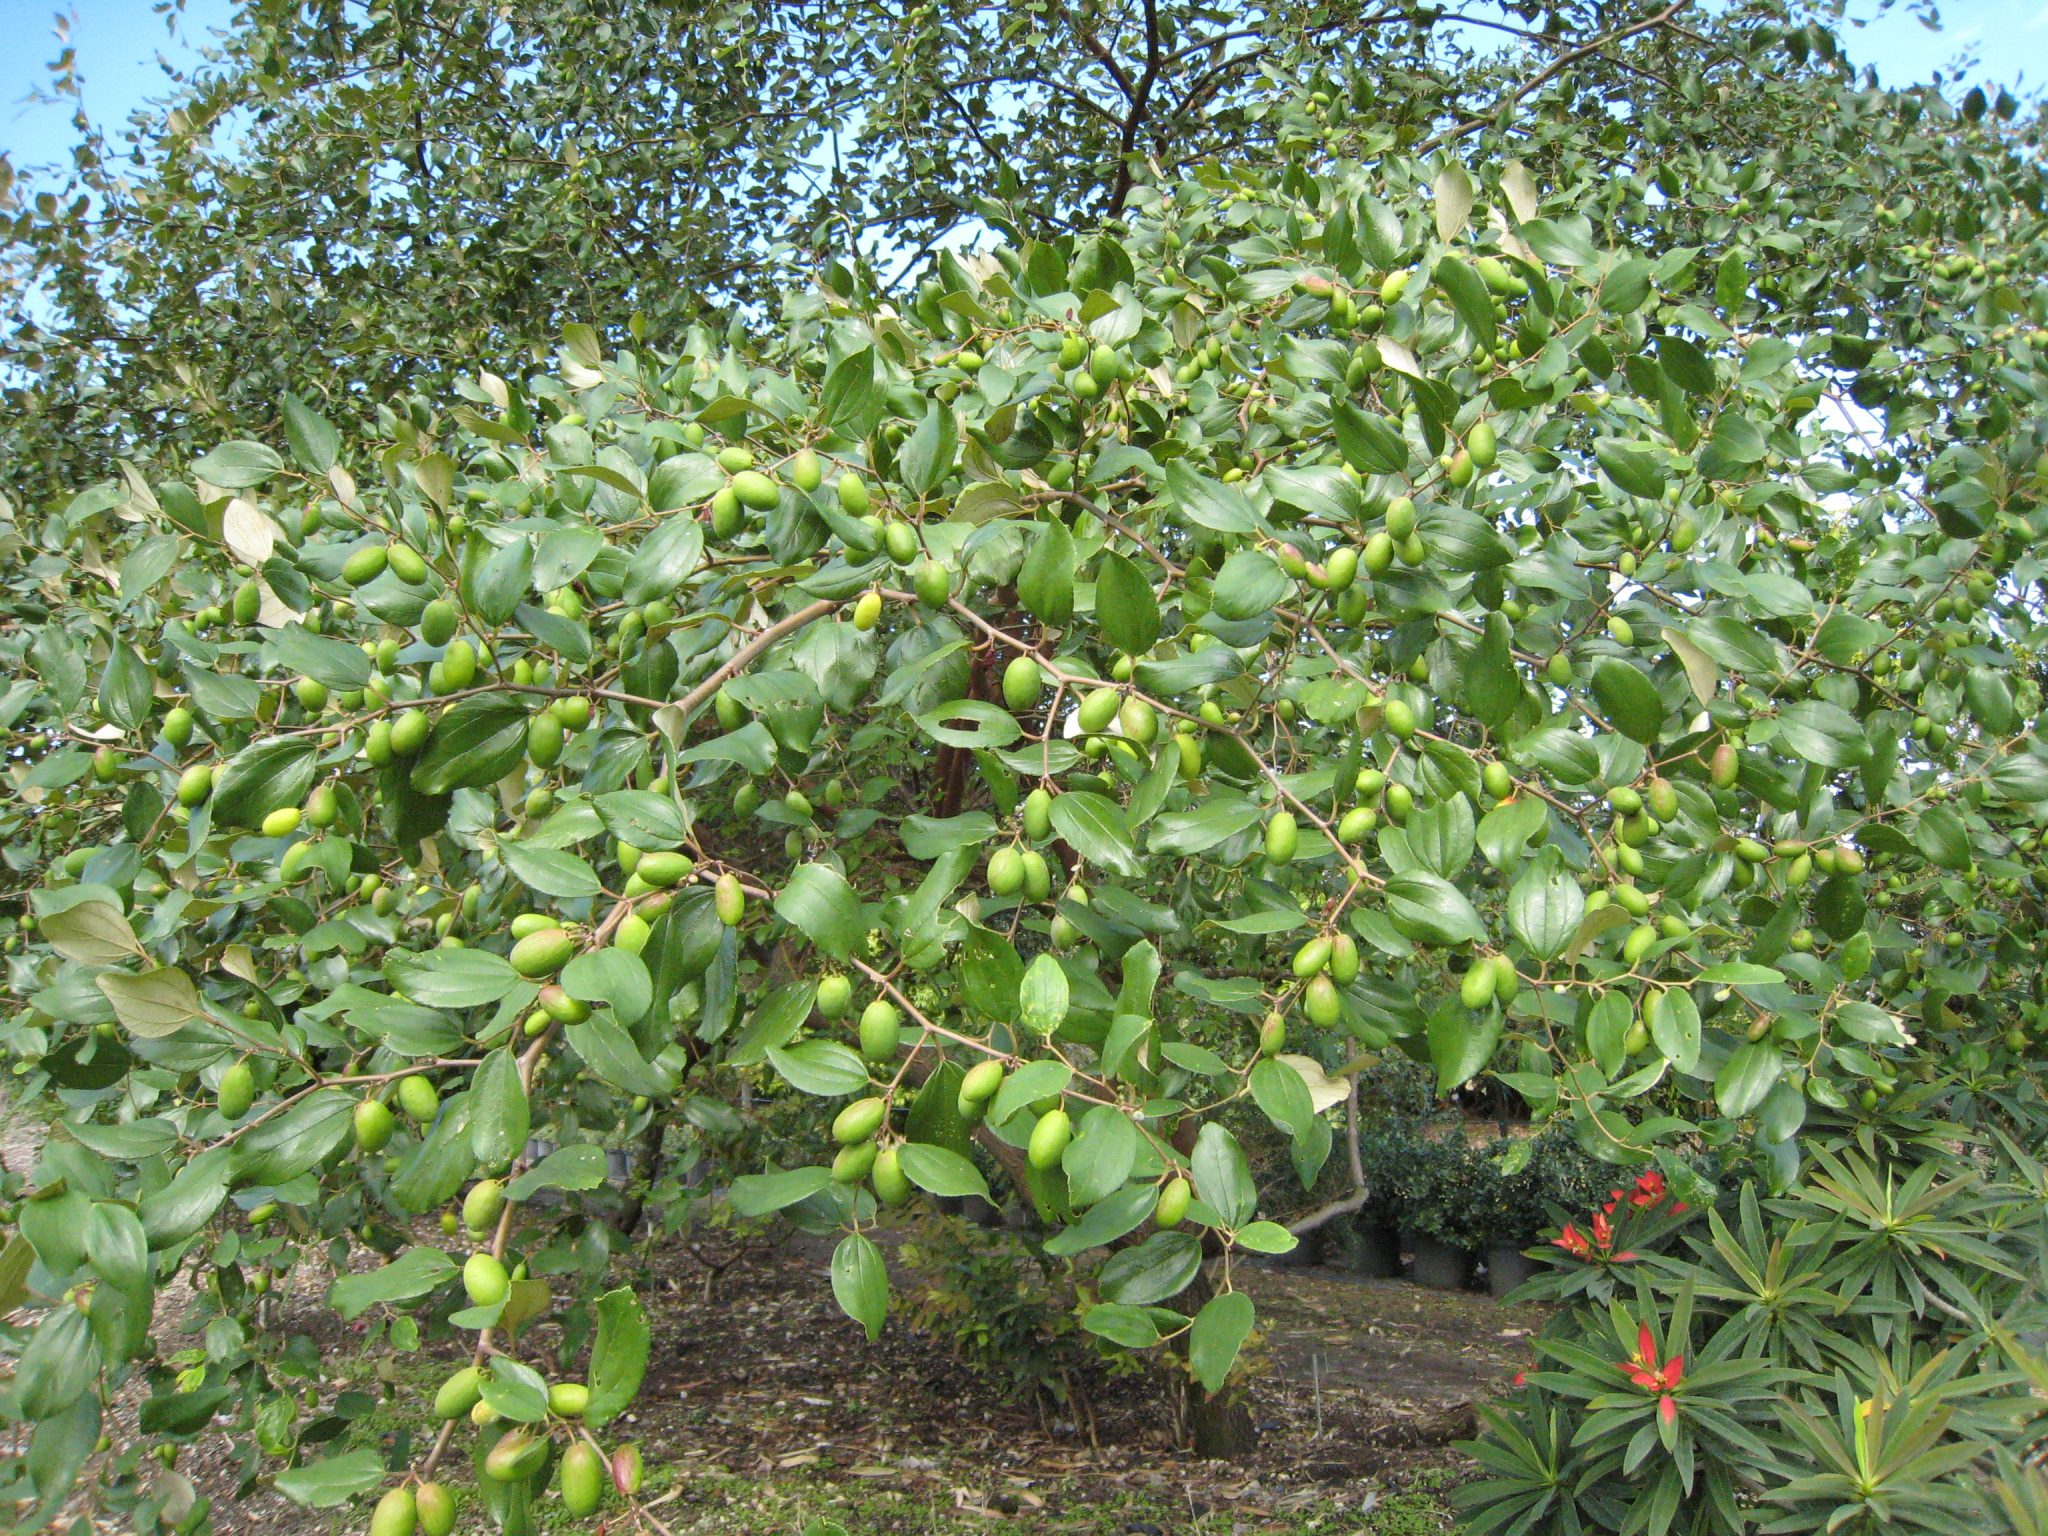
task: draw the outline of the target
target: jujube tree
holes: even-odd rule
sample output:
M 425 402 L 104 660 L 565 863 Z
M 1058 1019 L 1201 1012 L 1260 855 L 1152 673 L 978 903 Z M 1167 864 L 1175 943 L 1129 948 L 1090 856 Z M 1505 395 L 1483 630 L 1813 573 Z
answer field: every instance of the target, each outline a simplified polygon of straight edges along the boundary
M 449 1458 L 471 1456 L 490 1516 L 523 1531 L 550 1482 L 574 1515 L 637 1495 L 638 1455 L 607 1433 L 640 1386 L 649 1330 L 596 1221 L 535 1196 L 601 1184 L 604 1140 L 668 1128 L 683 1097 L 814 1099 L 813 1139 L 731 1179 L 734 1208 L 841 1230 L 828 1283 L 871 1337 L 890 1307 L 876 1225 L 910 1201 L 986 1191 L 991 1169 L 1088 1275 L 1083 1325 L 1112 1346 L 1183 1354 L 1205 1449 L 1238 1434 L 1232 1368 L 1256 1321 L 1236 1266 L 1297 1241 L 1261 1211 L 1235 1117 L 1269 1121 L 1309 1184 L 1332 1154 L 1347 1076 L 1378 1052 L 1405 1051 L 1447 1091 L 1488 1071 L 1596 1156 L 1706 1200 L 1686 1149 L 1742 1145 L 1769 1186 L 1793 1185 L 1809 1114 L 1880 1123 L 1890 1098 L 1940 1070 L 2031 1093 L 2043 1013 L 2035 940 L 2048 760 L 2035 736 L 2043 318 L 2039 175 L 1995 115 L 1845 87 L 1833 110 L 1888 126 L 1901 182 L 1833 190 L 1811 235 L 1762 173 L 1700 158 L 1604 180 L 1537 138 L 1546 183 L 1491 130 L 1412 153 L 1215 168 L 1133 191 L 1120 229 L 951 257 L 898 306 L 836 263 L 749 341 L 565 328 L 551 369 L 389 400 L 349 429 L 290 395 L 273 441 L 229 437 L 187 463 L 130 464 L 16 525 L 9 854 L 25 880 L 8 1037 L 23 1083 L 57 1108 L 2 1266 L 52 1307 L 22 1338 L 9 1409 L 34 1428 L 23 1464 L 48 1514 L 96 1454 L 109 1483 L 228 1413 L 291 1495 L 321 1505 L 376 1491 L 375 1536 L 450 1529 Z M 402 1347 L 451 1330 L 473 1351 L 419 1413 L 415 1455 L 303 1445 L 276 1343 L 235 1320 L 299 1262 L 332 1264 L 331 1304 Z M 156 1353 L 157 1302 L 179 1275 L 200 1280 L 220 1342 L 182 1370 Z M 1984 179 L 1968 207 L 1913 196 L 1914 155 Z M 108 1398 L 141 1381 L 141 1443 L 96 1451 Z M 530 1345 L 542 1316 L 566 1322 L 563 1357 Z

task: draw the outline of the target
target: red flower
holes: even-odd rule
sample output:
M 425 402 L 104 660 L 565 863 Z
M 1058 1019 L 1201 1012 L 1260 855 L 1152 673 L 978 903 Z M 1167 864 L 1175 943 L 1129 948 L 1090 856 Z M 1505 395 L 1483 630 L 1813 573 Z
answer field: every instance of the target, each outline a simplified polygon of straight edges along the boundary
M 1663 1176 L 1657 1170 L 1649 1170 L 1638 1177 L 1628 1197 L 1630 1204 L 1639 1209 L 1647 1208 L 1658 1204 L 1666 1197 L 1667 1189 Z
M 1657 1396 L 1657 1411 L 1661 1420 L 1668 1424 L 1676 1417 L 1677 1406 L 1671 1394 L 1682 1384 L 1684 1356 L 1676 1355 L 1659 1364 L 1653 1335 L 1646 1323 L 1639 1327 L 1637 1348 L 1630 1360 L 1623 1363 L 1621 1368 L 1635 1386 Z
M 1591 1262 L 1597 1259 L 1610 1262 L 1628 1262 L 1636 1256 L 1631 1252 L 1613 1253 L 1614 1231 L 1605 1212 L 1598 1212 L 1592 1217 L 1590 1242 L 1571 1222 L 1565 1225 L 1560 1236 L 1552 1240 L 1553 1245 L 1558 1246 L 1582 1261 Z

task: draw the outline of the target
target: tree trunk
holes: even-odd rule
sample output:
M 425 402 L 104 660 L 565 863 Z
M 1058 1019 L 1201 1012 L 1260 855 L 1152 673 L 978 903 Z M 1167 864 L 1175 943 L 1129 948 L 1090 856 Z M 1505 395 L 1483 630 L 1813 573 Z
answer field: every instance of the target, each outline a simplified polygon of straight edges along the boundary
M 1203 1458 L 1235 1461 L 1248 1455 L 1256 1446 L 1257 1434 L 1242 1387 L 1228 1382 L 1219 1393 L 1208 1394 L 1185 1368 L 1185 1335 L 1176 1348 L 1177 1364 L 1171 1368 L 1170 1391 L 1175 1394 L 1177 1424 L 1182 1442 Z M 1214 1294 L 1206 1269 L 1179 1295 L 1167 1304 L 1191 1318 L 1198 1314 Z

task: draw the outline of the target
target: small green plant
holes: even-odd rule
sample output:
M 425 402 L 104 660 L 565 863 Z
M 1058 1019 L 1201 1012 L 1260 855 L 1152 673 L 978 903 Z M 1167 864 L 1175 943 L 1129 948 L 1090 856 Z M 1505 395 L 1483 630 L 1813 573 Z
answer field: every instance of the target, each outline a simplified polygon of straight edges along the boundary
M 957 1358 L 976 1373 L 1041 1406 L 1078 1407 L 1087 1381 L 1120 1353 L 1078 1325 L 1069 1268 L 1017 1234 L 984 1232 L 959 1219 L 936 1215 L 920 1223 L 916 1236 L 902 1246 L 901 1257 L 918 1282 L 907 1309 L 913 1325 L 950 1343 Z

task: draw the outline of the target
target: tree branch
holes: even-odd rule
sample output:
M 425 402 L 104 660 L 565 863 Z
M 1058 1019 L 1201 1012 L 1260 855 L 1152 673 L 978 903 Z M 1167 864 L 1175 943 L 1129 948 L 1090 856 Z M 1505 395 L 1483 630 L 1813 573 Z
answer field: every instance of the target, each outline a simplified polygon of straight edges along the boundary
M 835 601 L 820 599 L 768 627 L 737 651 L 732 657 L 693 688 L 675 706 L 686 717 L 709 699 L 726 680 L 741 670 L 779 638 L 817 619 L 837 610 L 840 604 Z

